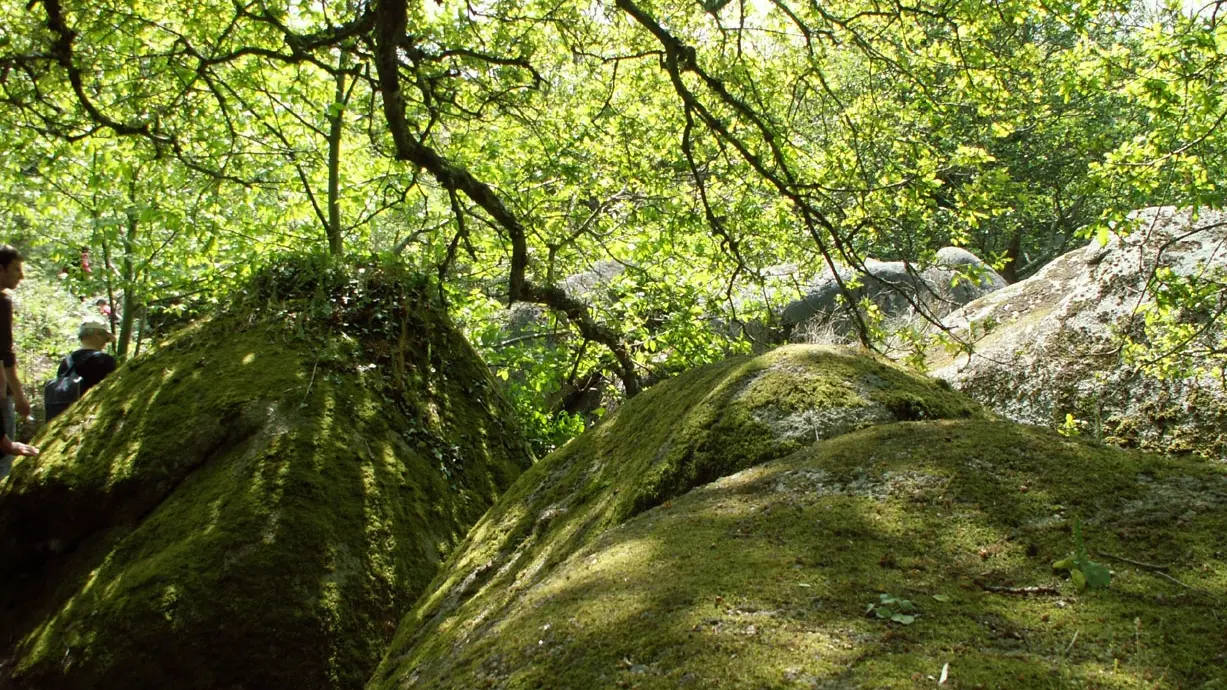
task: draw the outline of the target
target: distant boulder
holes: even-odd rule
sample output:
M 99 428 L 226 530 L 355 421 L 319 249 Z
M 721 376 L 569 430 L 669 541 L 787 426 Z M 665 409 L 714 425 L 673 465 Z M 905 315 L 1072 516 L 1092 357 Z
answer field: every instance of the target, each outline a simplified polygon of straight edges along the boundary
M 1073 421 L 1080 433 L 1122 445 L 1169 452 L 1195 451 L 1227 460 L 1227 393 L 1221 379 L 1203 375 L 1160 379 L 1124 358 L 1117 335 L 1124 332 L 1145 343 L 1146 287 L 1160 269 L 1176 276 L 1205 275 L 1227 271 L 1227 213 L 1206 211 L 1195 222 L 1187 212 L 1155 207 L 1135 213 L 1136 229 L 1124 238 L 1112 236 L 1105 246 L 1097 240 L 1057 258 L 1032 277 L 984 297 L 947 316 L 946 324 L 975 343 L 974 355 L 954 357 L 945 352 L 933 352 L 934 374 L 1013 420 L 1052 427 Z M 1190 312 L 1181 316 L 1205 338 L 1222 337 L 1221 323 Z M 1199 365 L 1212 368 L 1216 363 L 1202 357 Z M 1198 358 L 1182 350 L 1171 355 Z
M 1005 286 L 1006 282 L 998 273 L 973 254 L 961 248 L 947 247 L 939 251 L 935 264 L 924 268 L 902 261 L 883 262 L 870 259 L 865 261 L 866 273 L 862 275 L 850 268 L 840 269 L 838 282 L 835 275 L 828 270 L 810 287 L 804 296 L 787 304 L 782 311 L 782 322 L 786 330 L 800 333 L 804 340 L 806 330 L 828 330 L 846 337 L 853 333 L 853 324 L 846 314 L 839 281 L 846 284 L 858 279 L 861 285 L 851 290 L 853 304 L 866 297 L 876 305 L 887 319 L 915 315 L 915 305 L 921 305 L 931 316 L 940 317 L 967 303 Z
M 949 287 L 951 303 L 961 306 L 990 293 L 1004 288 L 1009 284 L 1000 274 L 973 253 L 959 247 L 945 247 L 938 251 L 931 275 L 934 283 Z
M 569 297 L 595 306 L 608 304 L 611 298 L 609 292 L 615 280 L 625 272 L 626 268 L 624 264 L 613 261 L 601 261 L 592 266 L 589 270 L 569 276 L 560 281 L 558 285 Z M 510 338 L 538 335 L 553 340 L 556 334 L 548 331 L 548 317 L 546 308 L 533 303 L 517 302 L 508 310 L 506 328 L 507 333 Z
M 128 362 L 47 426 L 38 439 L 42 457 L 18 460 L 0 493 L 0 687 L 19 689 L 255 688 L 275 690 L 361 687 L 400 620 L 457 541 L 532 460 L 485 366 L 431 298 L 436 293 L 424 282 L 391 267 L 373 265 L 351 273 L 319 261 L 287 261 L 261 273 L 231 307 L 179 332 L 144 356 Z

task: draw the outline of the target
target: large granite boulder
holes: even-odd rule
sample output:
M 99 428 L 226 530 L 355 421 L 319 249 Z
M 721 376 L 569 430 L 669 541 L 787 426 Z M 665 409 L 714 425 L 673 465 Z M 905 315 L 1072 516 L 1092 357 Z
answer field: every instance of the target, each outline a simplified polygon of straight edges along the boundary
M 1160 271 L 1175 276 L 1222 276 L 1227 269 L 1227 214 L 1206 211 L 1194 222 L 1188 213 L 1160 207 L 1135 213 L 1136 229 L 1125 237 L 1112 236 L 1105 245 L 1098 239 L 1051 262 L 1033 277 L 981 298 L 946 317 L 946 325 L 975 344 L 971 357 L 935 352 L 931 362 L 934 374 L 1014 421 L 1051 426 L 1073 421 L 1080 433 L 1122 445 L 1169 452 L 1195 451 L 1227 460 L 1227 391 L 1221 378 L 1204 374 L 1159 377 L 1142 366 L 1155 352 L 1130 360 L 1124 356 L 1119 335 L 1125 334 L 1144 345 L 1148 341 L 1147 310 L 1154 303 L 1146 288 Z M 1198 330 L 1198 338 L 1223 339 L 1222 320 L 1215 322 L 1213 314 L 1182 314 Z M 1216 362 L 1197 355 L 1193 343 L 1170 354 L 1212 370 Z
M 915 306 L 920 306 L 932 316 L 940 317 L 970 302 L 1005 286 L 1006 282 L 997 272 L 972 253 L 956 247 L 946 247 L 939 251 L 932 265 L 922 268 L 908 262 L 866 260 L 864 275 L 846 267 L 839 272 L 840 281 L 829 270 L 820 275 L 801 297 L 788 303 L 781 312 L 781 323 L 794 339 L 812 339 L 815 333 L 832 332 L 837 336 L 849 336 L 853 331 L 853 323 L 847 318 L 839 282 L 859 282 L 851 291 L 853 304 L 867 298 L 878 307 L 886 319 L 915 315 Z
M 933 686 L 1019 688 L 1168 685 L 1209 689 L 1227 681 L 1217 601 L 1227 574 L 1219 536 L 1227 511 L 1227 476 L 1221 468 L 1089 444 L 1032 427 L 984 419 L 974 406 L 930 382 L 848 351 L 794 347 L 696 370 L 651 388 L 524 474 L 472 531 L 409 616 L 367 688 L 903 688 Z M 1109 593 L 1082 592 L 1051 564 L 1080 548 L 1126 556 L 1137 563 L 1093 558 L 1116 569 Z M 1161 564 L 1177 584 L 1136 564 Z
M 143 357 L 123 366 L 47 427 L 36 442 L 44 451 L 37 460 L 20 459 L 0 488 L 0 688 L 207 688 L 290 689 L 359 687 L 369 675 L 402 616 L 453 547 L 531 460 L 484 365 L 431 299 L 433 289 L 396 269 L 375 265 L 351 272 L 310 261 L 285 263 L 261 274 L 232 308 L 183 330 Z

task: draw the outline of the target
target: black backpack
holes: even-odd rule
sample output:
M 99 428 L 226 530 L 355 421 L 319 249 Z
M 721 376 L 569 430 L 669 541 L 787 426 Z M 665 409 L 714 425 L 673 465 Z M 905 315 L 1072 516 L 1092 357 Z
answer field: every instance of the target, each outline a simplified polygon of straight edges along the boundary
M 46 414 L 46 420 L 49 421 L 61 413 L 81 396 L 81 382 L 83 377 L 76 370 L 78 365 L 97 355 L 100 351 L 94 351 L 81 358 L 79 362 L 75 362 L 70 354 L 63 360 L 67 366 L 64 374 L 50 381 L 44 385 L 44 399 Z

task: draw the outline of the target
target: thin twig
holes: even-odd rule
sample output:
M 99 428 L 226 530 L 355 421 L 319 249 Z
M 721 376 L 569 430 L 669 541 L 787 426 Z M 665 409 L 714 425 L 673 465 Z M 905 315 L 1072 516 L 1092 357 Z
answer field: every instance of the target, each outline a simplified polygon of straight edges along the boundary
M 1142 568 L 1153 571 L 1158 571 L 1165 572 L 1169 570 L 1169 566 L 1165 565 L 1157 565 L 1136 561 L 1128 558 L 1097 550 L 1095 552 L 1097 556 L 1111 559 L 1126 563 Z
M 1156 571 L 1155 574 L 1163 578 L 1184 588 L 1196 591 L 1204 591 L 1199 588 L 1189 585 L 1163 572 Z
M 307 398 L 308 398 L 315 378 L 316 372 L 318 365 L 319 358 L 317 357 L 314 363 L 311 377 L 307 388 L 301 403 L 305 403 Z
M 1023 587 L 1007 587 L 988 585 L 977 581 L 976 584 L 986 591 L 999 594 L 1020 595 L 1024 596 L 1035 595 L 1039 595 L 1060 596 L 1060 591 L 1054 588 L 1041 586 Z
M 1182 587 L 1194 591 L 1209 594 L 1206 590 L 1185 583 L 1166 573 L 1170 566 L 1148 564 L 1101 551 L 1096 551 L 1096 555 L 1106 558 L 1118 560 L 1147 570 L 1152 572 L 1158 576 Z
M 1063 656 L 1067 656 L 1072 649 L 1078 637 L 1079 631 L 1075 631 L 1070 643 L 1064 651 Z

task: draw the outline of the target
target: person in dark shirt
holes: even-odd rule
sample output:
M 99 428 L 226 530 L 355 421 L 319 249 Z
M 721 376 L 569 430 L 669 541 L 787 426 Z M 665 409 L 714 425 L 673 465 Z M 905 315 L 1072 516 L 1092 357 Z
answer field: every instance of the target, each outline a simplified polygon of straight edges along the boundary
M 117 363 L 114 357 L 102 350 L 116 339 L 104 323 L 87 320 L 81 324 L 78 334 L 82 347 L 68 356 L 77 374 L 81 376 L 80 391 L 82 395 L 116 369 Z M 69 361 L 61 361 L 57 375 L 61 377 L 68 373 Z
M 30 414 L 30 405 L 24 394 L 17 373 L 17 362 L 14 349 L 13 328 L 13 304 L 7 292 L 16 288 L 24 278 L 23 260 L 17 249 L 3 243 L 0 247 L 0 415 L 3 419 L 0 428 L 0 453 L 4 454 L 0 461 L 0 479 L 7 475 L 14 455 L 38 456 L 38 448 L 15 442 L 16 413 L 26 416 Z

